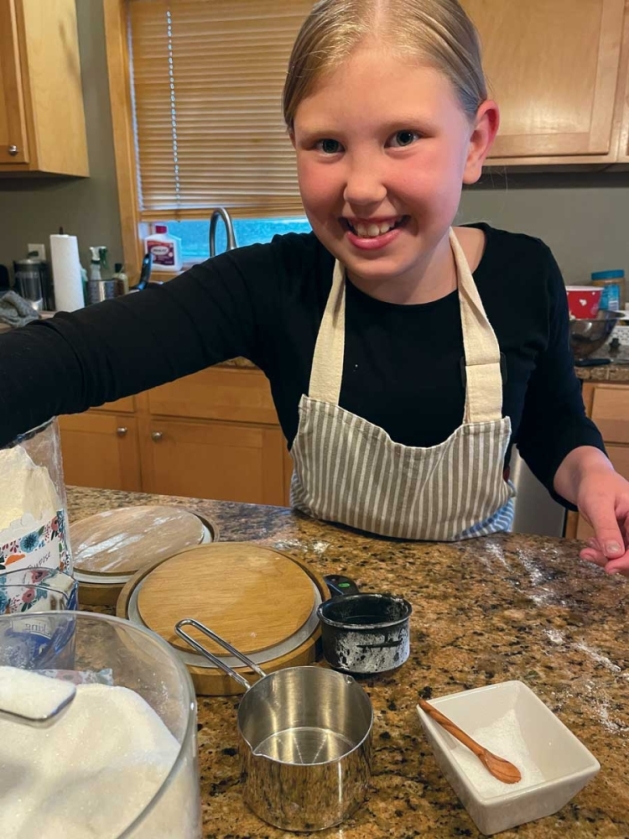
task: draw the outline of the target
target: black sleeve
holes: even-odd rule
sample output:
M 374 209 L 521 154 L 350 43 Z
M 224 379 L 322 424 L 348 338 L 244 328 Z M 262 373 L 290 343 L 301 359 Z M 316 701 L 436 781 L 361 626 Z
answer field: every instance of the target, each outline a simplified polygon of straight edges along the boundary
M 273 307 L 275 257 L 272 245 L 258 245 L 225 254 L 195 267 L 168 283 L 150 286 L 143 291 L 35 323 L 0 336 L 0 445 L 6 444 L 16 436 L 54 416 L 78 412 L 151 388 L 236 356 L 244 356 L 265 368 L 259 331 Z
M 574 370 L 574 363 L 569 340 L 569 318 L 566 293 L 560 270 L 550 251 L 546 248 L 548 257 L 548 280 L 547 284 L 549 305 L 548 342 L 545 350 L 541 352 L 528 386 L 517 443 L 520 453 L 535 475 L 547 488 L 555 500 L 572 510 L 576 508 L 554 492 L 553 481 L 558 468 L 570 451 L 580 446 L 593 446 L 605 452 L 602 436 L 593 422 L 586 417 L 579 381 Z

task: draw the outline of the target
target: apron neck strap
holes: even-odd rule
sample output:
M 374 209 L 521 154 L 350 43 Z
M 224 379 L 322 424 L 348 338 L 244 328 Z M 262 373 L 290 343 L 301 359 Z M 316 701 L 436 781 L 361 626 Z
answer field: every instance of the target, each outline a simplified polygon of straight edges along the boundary
M 466 397 L 464 422 L 469 423 L 502 419 L 502 382 L 500 366 L 500 351 L 497 339 L 487 317 L 463 251 L 452 229 L 449 234 L 456 266 L 466 368 Z M 309 396 L 314 399 L 338 405 L 340 396 L 343 369 L 345 338 L 345 273 L 342 264 L 337 260 L 334 268 L 332 285 L 317 337 L 309 386 Z
M 309 394 L 311 398 L 337 405 L 339 401 L 343 369 L 345 336 L 345 271 L 341 263 L 336 259 L 334 268 L 332 285 L 317 337 L 309 385 Z
M 449 235 L 457 269 L 459 301 L 461 317 L 466 373 L 466 385 L 465 422 L 470 423 L 502 419 L 502 379 L 500 365 L 500 348 L 495 334 L 488 319 L 463 250 L 452 228 Z

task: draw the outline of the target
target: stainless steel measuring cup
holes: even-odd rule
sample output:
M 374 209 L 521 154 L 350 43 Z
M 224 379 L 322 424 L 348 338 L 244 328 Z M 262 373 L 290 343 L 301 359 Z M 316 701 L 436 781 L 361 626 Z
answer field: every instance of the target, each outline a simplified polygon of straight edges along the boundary
M 297 666 L 265 674 L 257 664 L 193 618 L 176 623 L 175 632 L 189 644 L 246 688 L 238 710 L 238 724 L 245 802 L 255 814 L 265 821 L 284 830 L 309 832 L 342 823 L 366 798 L 370 775 L 371 739 L 374 713 L 368 696 L 351 676 L 315 666 Z M 207 650 L 184 630 L 184 626 L 192 626 L 217 643 L 259 675 L 260 679 L 252 685 L 243 677 Z

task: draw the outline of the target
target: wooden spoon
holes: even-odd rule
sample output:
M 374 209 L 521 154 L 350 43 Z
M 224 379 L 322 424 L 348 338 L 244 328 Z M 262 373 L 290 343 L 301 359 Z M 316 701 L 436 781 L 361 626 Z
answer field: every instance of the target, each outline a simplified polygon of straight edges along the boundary
M 507 760 L 494 754 L 479 744 L 463 731 L 453 722 L 425 700 L 419 698 L 419 705 L 425 713 L 429 715 L 454 737 L 474 753 L 492 775 L 500 781 L 507 784 L 513 784 L 521 781 L 521 773 L 519 769 Z

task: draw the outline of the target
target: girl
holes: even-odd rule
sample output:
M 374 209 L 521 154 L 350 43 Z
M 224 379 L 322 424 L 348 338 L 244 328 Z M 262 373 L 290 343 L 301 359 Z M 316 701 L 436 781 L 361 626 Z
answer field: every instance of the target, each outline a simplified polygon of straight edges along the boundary
M 559 270 L 548 249 L 538 240 L 497 230 L 483 224 L 452 228 L 463 186 L 477 181 L 499 125 L 498 106 L 487 97 L 475 29 L 456 0 L 321 0 L 304 23 L 292 53 L 284 94 L 285 119 L 296 154 L 301 196 L 314 233 L 277 237 L 272 243 L 233 251 L 196 267 L 166 285 L 19 330 L 0 341 L 0 443 L 58 413 L 76 412 L 155 386 L 235 356 L 249 357 L 266 373 L 295 464 L 292 489 L 293 505 L 310 515 L 393 537 L 451 541 L 504 530 L 512 520 L 513 490 L 507 479 L 511 446 L 515 442 L 536 475 L 566 504 L 576 504 L 595 527 L 596 538 L 582 556 L 613 572 L 628 571 L 629 484 L 611 468 L 597 429 L 585 416 L 569 349 L 566 296 Z

